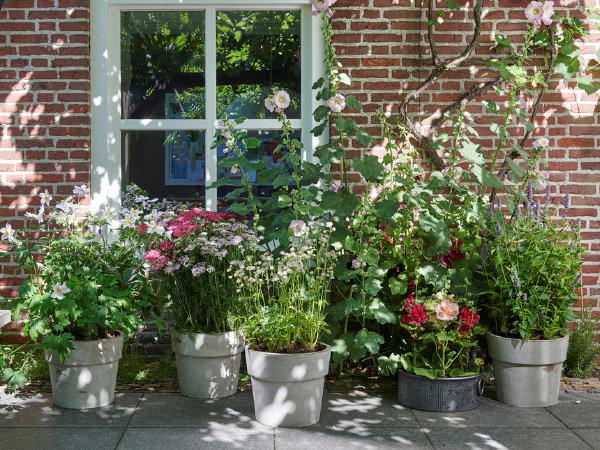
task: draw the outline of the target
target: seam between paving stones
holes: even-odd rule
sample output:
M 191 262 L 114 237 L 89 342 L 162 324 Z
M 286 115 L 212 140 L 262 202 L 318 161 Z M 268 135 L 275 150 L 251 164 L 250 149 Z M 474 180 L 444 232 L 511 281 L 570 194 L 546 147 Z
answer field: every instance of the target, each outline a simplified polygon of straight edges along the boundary
M 132 413 L 129 417 L 129 418 L 117 443 L 116 442 L 115 450 L 118 448 L 126 432 L 129 428 L 131 422 L 141 402 L 145 395 L 145 393 L 141 393 L 143 394 L 139 397 L 137 404 L 136 404 Z
M 543 408 L 547 411 L 564 425 L 568 429 L 574 434 L 582 441 L 591 449 L 594 449 L 585 439 L 578 434 L 568 425 L 559 417 L 550 410 L 549 407 L 547 407 Z

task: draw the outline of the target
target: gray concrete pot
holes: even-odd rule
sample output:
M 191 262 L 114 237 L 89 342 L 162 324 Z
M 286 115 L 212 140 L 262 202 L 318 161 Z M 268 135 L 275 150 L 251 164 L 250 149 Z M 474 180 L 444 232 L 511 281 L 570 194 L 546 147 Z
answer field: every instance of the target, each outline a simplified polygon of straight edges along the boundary
M 119 361 L 122 355 L 123 341 L 123 335 L 114 338 L 91 341 L 73 341 L 74 349 L 70 351 L 66 360 L 61 362 L 57 352 L 50 350 L 45 350 L 45 357 L 48 363 L 52 387 L 53 403 L 58 406 L 73 409 L 83 409 L 101 407 L 111 404 L 114 400 L 116 380 Z
M 186 396 L 197 398 L 215 398 L 233 395 L 237 391 L 241 354 L 244 349 L 244 338 L 240 332 L 231 332 L 218 334 L 188 333 L 171 330 L 172 347 L 176 355 L 179 384 L 181 393 Z
M 412 409 L 437 412 L 461 412 L 475 409 L 480 406 L 480 398 L 483 393 L 484 385 L 480 374 L 470 376 L 451 378 L 437 378 L 433 379 L 409 373 L 399 369 L 397 373 L 398 377 L 398 402 L 402 405 Z
M 246 361 L 248 372 L 251 377 L 256 420 L 265 425 L 275 427 L 305 427 L 319 422 L 324 384 L 324 377 L 328 374 L 331 347 L 327 345 L 323 351 L 308 353 L 284 354 L 255 351 L 246 346 Z
M 566 358 L 569 336 L 551 340 L 526 340 L 507 338 L 487 333 L 488 353 L 492 360 L 497 400 L 508 405 L 523 407 L 545 407 L 557 404 L 563 363 Z

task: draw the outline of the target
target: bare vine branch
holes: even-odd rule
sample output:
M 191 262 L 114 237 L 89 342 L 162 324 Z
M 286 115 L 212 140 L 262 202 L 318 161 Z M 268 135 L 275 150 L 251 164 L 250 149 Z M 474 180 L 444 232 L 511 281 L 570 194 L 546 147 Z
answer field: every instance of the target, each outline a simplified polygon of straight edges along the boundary
M 434 66 L 439 66 L 440 62 L 436 46 L 433 35 L 434 27 L 431 25 L 433 20 L 434 6 L 435 0 L 428 0 L 428 38 L 431 51 L 432 62 Z

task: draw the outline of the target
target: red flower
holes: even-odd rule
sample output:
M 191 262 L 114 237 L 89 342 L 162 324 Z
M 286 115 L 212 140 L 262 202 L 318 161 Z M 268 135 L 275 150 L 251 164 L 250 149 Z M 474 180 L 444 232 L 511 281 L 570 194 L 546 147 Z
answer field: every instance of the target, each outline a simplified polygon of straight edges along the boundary
M 141 234 L 145 233 L 147 231 L 148 227 L 149 226 L 144 223 L 143 223 L 137 226 L 138 233 L 139 232 Z
M 159 251 L 155 249 L 151 249 L 145 254 L 144 259 L 145 259 L 151 262 L 157 262 L 157 261 L 159 258 L 161 256 Z
M 408 290 L 414 290 L 416 286 L 416 283 L 414 279 L 409 279 L 408 282 Z
M 426 308 L 423 304 L 413 303 L 407 311 L 407 313 L 401 319 L 402 322 L 406 324 L 411 324 L 419 326 L 427 322 L 429 319 Z M 407 299 L 407 303 L 411 300 Z M 406 308 L 406 302 L 405 305 Z
M 172 242 L 164 241 L 166 242 L 161 242 L 159 245 L 160 249 L 164 251 L 171 249 L 176 245 Z
M 462 323 L 459 329 L 460 333 L 464 334 L 468 333 L 470 329 L 474 328 L 479 321 L 481 317 L 473 311 L 467 307 L 462 307 L 461 312 L 459 319 Z
M 440 261 L 444 267 L 449 268 L 453 267 L 452 266 L 452 261 L 450 257 L 451 256 L 445 255 L 441 256 L 440 257 Z

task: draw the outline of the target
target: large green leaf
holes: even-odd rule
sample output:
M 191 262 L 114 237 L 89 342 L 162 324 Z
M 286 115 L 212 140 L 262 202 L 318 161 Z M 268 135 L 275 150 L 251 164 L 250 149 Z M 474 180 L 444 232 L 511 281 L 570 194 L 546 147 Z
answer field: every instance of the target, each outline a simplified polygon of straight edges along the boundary
M 382 324 L 391 323 L 395 323 L 397 319 L 396 317 L 387 307 L 382 301 L 378 299 L 374 299 L 370 306 L 369 305 L 369 310 L 373 315 L 375 319 L 378 323 Z
M 323 210 L 330 213 L 335 221 L 342 223 L 350 216 L 359 203 L 359 202 L 355 195 L 350 192 L 347 189 L 343 188 L 337 192 L 329 191 L 324 192 L 320 205 Z
M 369 331 L 363 329 L 358 332 L 354 340 L 355 343 L 358 348 L 364 347 L 372 354 L 377 354 L 379 351 L 380 345 L 385 342 L 384 338 L 379 334 L 375 332 Z
M 384 171 L 384 167 L 379 161 L 377 157 L 372 155 L 364 155 L 363 159 L 359 158 L 354 158 L 352 161 L 352 165 L 353 169 L 360 173 L 366 181 L 371 182 L 377 181 L 383 177 Z

